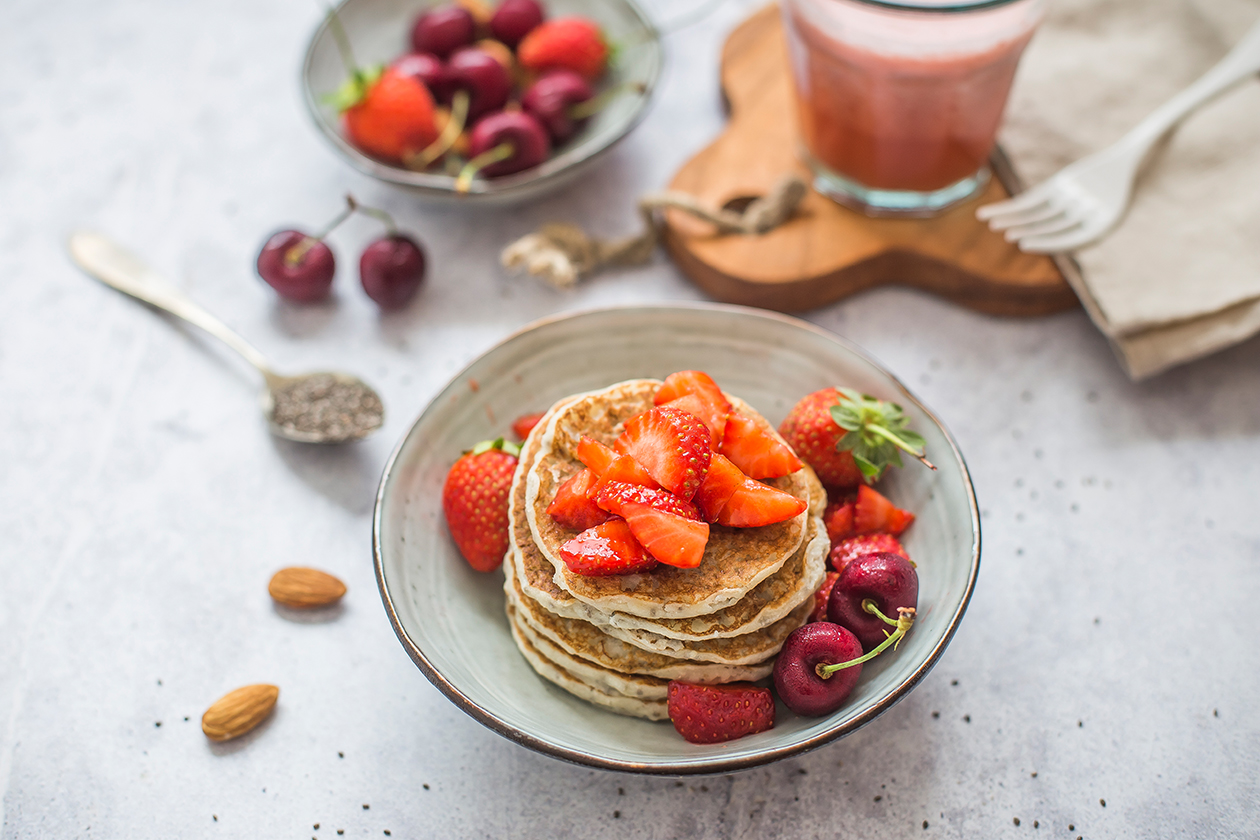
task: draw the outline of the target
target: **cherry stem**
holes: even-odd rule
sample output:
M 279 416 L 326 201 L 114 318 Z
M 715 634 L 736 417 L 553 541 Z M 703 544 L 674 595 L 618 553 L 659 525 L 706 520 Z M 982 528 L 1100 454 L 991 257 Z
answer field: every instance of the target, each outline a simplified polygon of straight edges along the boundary
M 492 164 L 506 160 L 517 153 L 514 144 L 504 142 L 474 157 L 465 164 L 456 181 L 455 190 L 459 193 L 468 193 L 472 180 L 479 172 Z
M 894 627 L 898 626 L 898 621 L 890 618 L 886 616 L 880 611 L 875 603 L 872 599 L 864 599 L 861 604 L 863 610 L 870 614 L 874 615 L 879 618 L 884 622 Z
M 465 126 L 470 102 L 469 93 L 462 88 L 455 93 L 452 102 L 450 116 L 438 137 L 422 151 L 408 158 L 405 163 L 409 169 L 424 170 L 449 150 L 458 139 Z
M 360 206 L 351 195 L 346 195 L 347 207 L 321 231 L 313 236 L 306 236 L 284 254 L 284 261 L 291 267 L 298 265 L 310 250 L 353 214 Z
M 935 472 L 938 468 L 926 458 L 924 453 L 912 447 L 895 434 L 879 424 L 869 422 L 864 425 L 866 429 L 886 439 L 900 449 L 914 457 Z
M 618 96 L 628 90 L 633 91 L 641 95 L 646 91 L 646 86 L 641 82 L 626 82 L 612 87 L 589 99 L 567 108 L 567 116 L 574 120 L 586 119 L 602 110 Z
M 898 607 L 899 619 L 895 622 L 896 628 L 892 633 L 888 634 L 882 643 L 865 655 L 846 662 L 827 665 L 820 663 L 815 668 L 816 674 L 823 679 L 829 679 L 835 672 L 864 663 L 874 658 L 891 646 L 895 649 L 901 638 L 905 636 L 913 624 L 915 613 L 915 608 Z M 889 619 L 880 615 L 885 621 Z M 866 608 L 866 600 L 862 605 Z
M 327 19 L 330 30 L 344 66 L 347 73 L 357 76 L 360 72 L 352 51 L 351 45 L 348 36 L 333 7 L 329 6 L 327 12 Z

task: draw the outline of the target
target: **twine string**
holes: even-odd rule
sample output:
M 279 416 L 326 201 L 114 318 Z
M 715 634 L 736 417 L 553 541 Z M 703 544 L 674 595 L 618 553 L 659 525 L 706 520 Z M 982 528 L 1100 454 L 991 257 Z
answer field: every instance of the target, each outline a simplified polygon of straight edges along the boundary
M 501 254 L 502 265 L 509 270 L 523 270 L 558 288 L 571 288 L 581 279 L 607 267 L 639 265 L 649 261 L 664 232 L 663 210 L 675 209 L 712 224 L 719 233 L 729 235 L 762 235 L 780 226 L 794 215 L 807 192 L 807 185 L 799 176 L 789 175 L 779 180 L 767 194 L 753 200 L 740 213 L 730 209 L 706 207 L 690 194 L 674 191 L 666 191 L 645 195 L 638 202 L 639 213 L 644 223 L 644 231 L 636 236 L 606 240 L 590 236 L 579 226 L 567 223 L 548 224 L 508 245 Z

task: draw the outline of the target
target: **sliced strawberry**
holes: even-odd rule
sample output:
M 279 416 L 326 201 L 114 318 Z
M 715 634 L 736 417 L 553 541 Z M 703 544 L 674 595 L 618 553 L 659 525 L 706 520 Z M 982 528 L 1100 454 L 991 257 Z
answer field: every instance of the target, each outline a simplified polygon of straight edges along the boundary
M 664 490 L 616 481 L 601 482 L 592 498 L 593 503 L 612 514 L 624 516 L 621 508 L 628 503 L 646 504 L 655 509 L 681 516 L 688 519 L 699 520 L 699 512 L 694 504 L 683 500 Z
M 658 562 L 646 552 L 634 536 L 626 522 L 619 518 L 613 517 L 596 526 L 586 530 L 562 544 L 559 551 L 561 558 L 573 573 L 589 576 L 601 576 L 645 572 L 656 566 Z
M 696 394 L 688 394 L 664 404 L 662 407 L 677 409 L 689 413 L 701 420 L 709 429 L 712 436 L 712 441 L 715 448 L 720 444 L 726 423 L 726 414 L 715 411 L 713 407 Z
M 854 530 L 859 533 L 881 531 L 899 535 L 914 522 L 914 515 L 893 505 L 890 500 L 868 486 L 860 486 L 858 492 L 854 515 Z
M 721 454 L 714 453 L 706 477 L 692 500 L 700 511 L 703 518 L 710 523 L 717 521 L 719 514 L 735 492 L 743 486 L 747 478 L 737 467 Z
M 731 404 L 714 380 L 705 372 L 694 370 L 685 370 L 668 375 L 654 396 L 654 404 L 660 406 L 689 394 L 695 394 L 711 404 L 723 408 L 727 412 L 732 410 Z
M 713 379 L 703 372 L 691 370 L 673 373 L 664 380 L 654 397 L 654 404 L 658 406 L 670 405 L 693 414 L 702 420 L 712 431 L 715 444 L 722 440 L 726 417 L 733 409 L 731 403 Z
M 520 416 L 513 421 L 512 426 L 513 433 L 520 439 L 524 440 L 543 417 L 544 413 L 529 413 Z
M 719 514 L 717 520 L 719 524 L 735 527 L 758 527 L 788 520 L 802 513 L 808 507 L 807 502 L 748 477 L 742 486 L 736 490 Z
M 675 728 L 686 741 L 698 744 L 720 743 L 771 729 L 775 720 L 775 705 L 770 690 L 750 683 L 731 683 L 720 685 L 702 685 L 671 680 L 668 687 L 668 714 Z
M 592 491 L 592 495 L 599 492 L 606 485 L 612 483 L 622 483 L 633 484 L 658 490 L 661 486 L 632 458 L 628 455 L 621 455 L 616 457 L 599 478 Z
M 582 436 L 576 448 L 576 457 L 588 468 L 601 477 L 618 455 L 613 449 L 587 436 Z
M 565 481 L 558 489 L 555 496 L 547 509 L 547 513 L 560 525 L 568 529 L 582 531 L 600 524 L 608 518 L 608 513 L 590 498 L 590 493 L 597 480 L 597 476 L 589 469 L 585 469 Z
M 815 594 L 815 607 L 808 620 L 809 622 L 822 621 L 828 620 L 828 603 L 832 588 L 841 573 L 834 571 L 828 571 L 822 585 Z
M 824 522 L 830 542 L 833 546 L 838 542 L 854 534 L 854 517 L 855 503 L 851 501 L 837 501 L 828 505 L 823 516 Z
M 840 572 L 856 558 L 870 554 L 887 552 L 896 554 L 910 560 L 909 556 L 902 544 L 893 535 L 886 533 L 872 533 L 847 538 L 833 545 L 829 558 L 829 563 L 835 571 Z
M 663 487 L 683 499 L 691 500 L 706 475 L 712 457 L 712 440 L 710 430 L 694 415 L 672 408 L 655 408 L 627 420 L 622 434 L 615 443 L 614 449 L 633 458 Z
M 709 524 L 657 509 L 651 505 L 638 502 L 627 502 L 620 505 L 621 512 L 634 535 L 647 552 L 662 563 L 681 568 L 694 568 L 700 565 L 709 534 Z
M 761 427 L 751 419 L 736 412 L 731 412 L 726 419 L 725 431 L 721 439 L 720 451 L 748 476 L 757 479 L 772 478 L 787 475 L 802 468 L 802 463 L 787 445 Z

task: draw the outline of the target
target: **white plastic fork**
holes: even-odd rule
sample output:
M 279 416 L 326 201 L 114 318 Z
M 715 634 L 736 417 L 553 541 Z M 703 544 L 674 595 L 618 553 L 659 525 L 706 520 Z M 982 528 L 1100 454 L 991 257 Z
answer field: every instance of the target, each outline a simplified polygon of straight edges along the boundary
M 1169 130 L 1192 112 L 1238 82 L 1260 71 L 1260 22 L 1256 23 L 1227 55 L 1199 79 L 1162 105 L 1113 145 L 1071 164 L 1041 184 L 1007 200 L 981 206 L 975 211 L 978 219 L 988 222 L 991 229 L 1005 232 L 1005 238 L 1030 253 L 1054 253 L 1074 250 L 1103 236 L 1120 220 L 1129 203 L 1135 177 L 1147 154 Z

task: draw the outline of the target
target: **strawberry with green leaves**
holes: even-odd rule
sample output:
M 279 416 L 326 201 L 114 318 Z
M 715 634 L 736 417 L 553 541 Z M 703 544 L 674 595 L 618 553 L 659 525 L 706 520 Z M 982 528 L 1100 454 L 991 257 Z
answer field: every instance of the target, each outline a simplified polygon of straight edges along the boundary
M 813 468 L 824 485 L 835 488 L 850 489 L 874 481 L 890 466 L 902 466 L 900 452 L 907 452 L 930 468 L 936 469 L 924 456 L 924 439 L 907 428 L 908 419 L 900 405 L 868 396 L 849 388 L 826 388 L 808 395 L 794 407 L 779 429 L 780 433 L 800 458 Z
M 442 492 L 442 507 L 452 537 L 461 554 L 475 570 L 485 572 L 496 570 L 505 556 L 509 543 L 509 525 L 508 497 L 519 454 L 519 447 L 500 438 L 480 443 L 456 461 L 447 475 Z
M 393 68 L 379 66 L 360 68 L 355 60 L 346 34 L 336 14 L 330 11 L 328 20 L 330 29 L 349 77 L 339 89 L 324 99 L 341 113 L 347 138 L 363 152 L 393 163 L 403 163 L 421 153 L 438 138 L 436 107 L 430 91 L 417 77 Z

